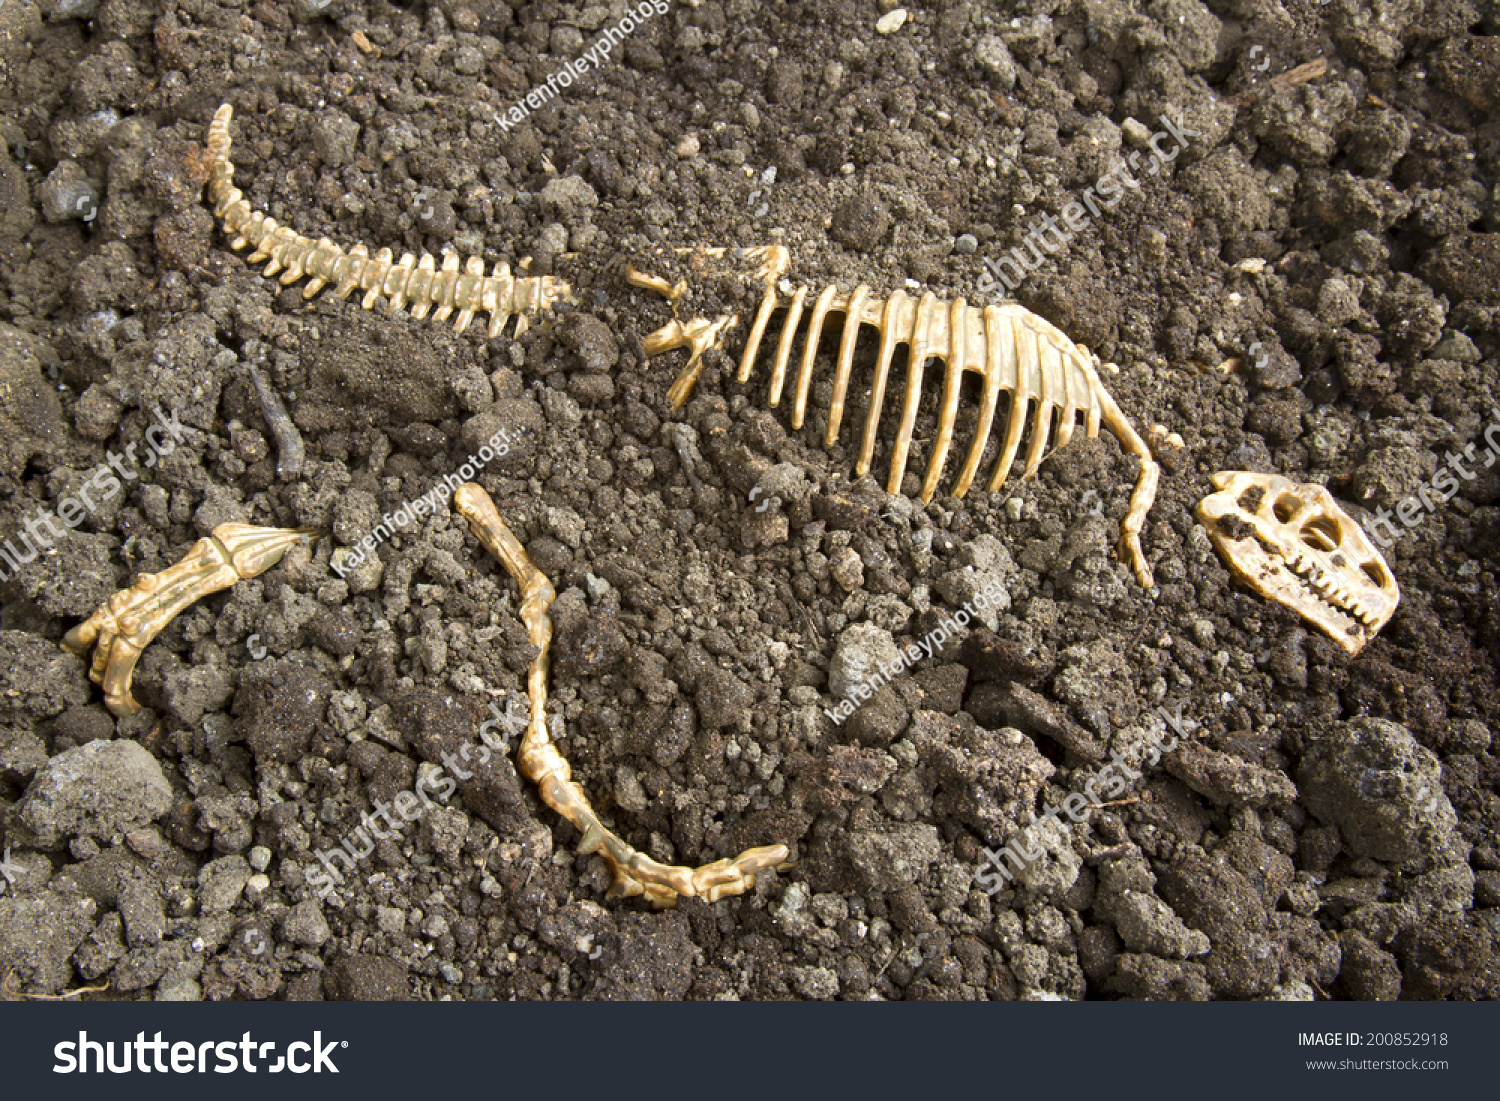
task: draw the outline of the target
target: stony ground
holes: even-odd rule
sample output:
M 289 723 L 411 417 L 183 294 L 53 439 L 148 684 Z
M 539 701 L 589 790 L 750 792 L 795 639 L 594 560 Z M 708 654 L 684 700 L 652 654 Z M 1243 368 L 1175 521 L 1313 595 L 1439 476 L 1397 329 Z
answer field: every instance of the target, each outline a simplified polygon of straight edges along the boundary
M 346 0 L 0 0 L 0 534 L 11 539 L 135 445 L 128 483 L 0 587 L 0 810 L 8 853 L 0 905 L 0 978 L 9 997 L 92 988 L 89 998 L 913 998 L 1488 998 L 1500 993 L 1496 690 L 1500 468 L 1480 471 L 1387 554 L 1403 592 L 1397 615 L 1358 658 L 1233 581 L 1191 513 L 1215 470 L 1248 468 L 1326 484 L 1357 518 L 1413 494 L 1500 407 L 1500 8 L 1491 0 L 917 2 L 894 31 L 871 0 L 675 2 L 561 96 L 507 131 L 494 121 L 619 21 L 623 3 Z M 923 505 L 852 479 L 853 450 L 820 447 L 826 384 L 803 431 L 716 355 L 680 413 L 664 397 L 684 355 L 645 360 L 639 340 L 668 314 L 622 272 L 661 245 L 786 243 L 799 280 L 978 299 L 982 268 L 1146 140 L 1166 112 L 1200 135 L 1017 289 L 1019 300 L 1122 368 L 1104 381 L 1135 426 L 1152 437 L 1165 476 L 1143 536 L 1158 586 L 1144 591 L 1110 552 L 1138 466 L 1112 439 L 1074 440 L 1027 482 Z M 325 900 L 309 877 L 370 810 L 428 780 L 523 683 L 530 658 L 513 584 L 443 504 L 342 580 L 330 566 L 386 512 L 429 491 L 500 427 L 518 442 L 478 476 L 559 591 L 552 690 L 577 778 L 624 838 L 660 859 L 692 864 L 783 841 L 799 861 L 744 897 L 660 913 L 605 898 L 608 871 L 498 754 L 441 805 L 379 843 Z M 237 180 L 257 208 L 315 238 L 519 259 L 570 279 L 581 303 L 518 339 L 493 339 L 276 286 L 230 251 L 203 201 L 205 124 L 220 102 L 234 103 Z M 182 613 L 145 652 L 134 680 L 143 712 L 117 722 L 60 637 L 107 598 L 228 520 L 331 530 L 272 569 Z M 976 880 L 985 852 L 1158 732 L 1161 706 L 1195 733 L 993 897 Z M 919 641 L 986 583 L 1004 590 L 999 607 L 836 726 L 827 718 L 857 656 Z M 144 438 L 156 408 L 179 416 L 185 439 L 147 469 Z M 287 406 L 306 454 L 267 412 L 254 371 Z M 912 470 L 925 470 L 936 391 L 924 395 Z

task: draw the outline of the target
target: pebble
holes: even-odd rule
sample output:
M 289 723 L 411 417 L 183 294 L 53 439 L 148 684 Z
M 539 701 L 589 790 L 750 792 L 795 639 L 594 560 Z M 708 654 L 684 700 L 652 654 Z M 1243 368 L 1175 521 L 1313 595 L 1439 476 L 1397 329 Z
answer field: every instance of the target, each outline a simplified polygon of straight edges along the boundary
M 43 216 L 50 224 L 75 219 L 91 222 L 97 215 L 100 204 L 99 194 L 80 166 L 70 160 L 62 160 L 43 181 L 40 188 L 40 197 Z
M 906 9 L 902 8 L 896 8 L 882 16 L 876 23 L 876 32 L 882 35 L 889 35 L 895 33 L 906 23 L 908 16 Z
M 233 855 L 215 859 L 200 870 L 197 880 L 204 914 L 226 913 L 233 909 L 250 880 L 249 866 L 242 856 Z
M 1004 90 L 1009 90 L 1014 87 L 1016 80 L 1016 68 L 1015 63 L 1003 39 L 995 35 L 984 35 L 977 41 L 974 53 L 976 62 L 996 84 Z
M 864 565 L 859 555 L 850 548 L 846 547 L 835 553 L 829 564 L 829 571 L 836 583 L 847 592 L 853 592 L 864 584 Z
M 166 813 L 171 806 L 172 790 L 155 758 L 134 741 L 93 742 L 55 756 L 37 773 L 17 811 L 17 819 L 32 833 L 39 848 L 55 848 L 75 837 L 110 837 L 137 829 Z
M 974 234 L 961 234 L 955 241 L 954 246 L 954 251 L 962 255 L 972 255 L 977 251 L 978 245 L 978 241 Z
M 316 900 L 310 899 L 301 902 L 291 908 L 283 919 L 281 929 L 282 935 L 293 943 L 312 949 L 319 948 L 331 938 L 332 934 L 321 907 Z

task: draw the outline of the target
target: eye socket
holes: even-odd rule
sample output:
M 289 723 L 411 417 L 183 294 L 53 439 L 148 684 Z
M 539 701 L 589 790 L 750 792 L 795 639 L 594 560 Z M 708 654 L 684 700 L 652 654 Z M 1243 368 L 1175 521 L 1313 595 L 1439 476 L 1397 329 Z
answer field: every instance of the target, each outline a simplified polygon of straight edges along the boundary
M 1325 552 L 1330 552 L 1337 549 L 1341 541 L 1341 535 L 1336 525 L 1330 521 L 1322 518 L 1314 518 L 1306 523 L 1301 530 L 1300 537 L 1306 545 Z
M 1378 564 L 1372 562 L 1368 562 L 1361 565 L 1362 571 L 1370 581 L 1378 587 L 1384 588 L 1386 584 L 1386 577 L 1385 573 Z
M 1287 493 L 1278 498 L 1273 507 L 1274 513 L 1278 521 L 1284 524 L 1289 524 L 1298 514 L 1302 508 L 1302 502 L 1294 496 Z

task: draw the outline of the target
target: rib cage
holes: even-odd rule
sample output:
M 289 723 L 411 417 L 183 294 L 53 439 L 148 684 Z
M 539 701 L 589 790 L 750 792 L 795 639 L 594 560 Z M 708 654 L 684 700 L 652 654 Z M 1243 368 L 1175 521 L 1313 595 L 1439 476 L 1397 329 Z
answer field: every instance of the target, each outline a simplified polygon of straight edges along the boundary
M 928 359 L 942 359 L 945 364 L 939 428 L 920 493 L 929 502 L 939 486 L 950 450 L 959 407 L 960 385 L 964 372 L 978 373 L 984 385 L 975 436 L 951 493 L 964 497 L 978 472 L 1002 393 L 1012 397 L 1001 453 L 988 482 L 989 493 L 1004 486 L 1030 422 L 1031 431 L 1022 478 L 1032 476 L 1048 452 L 1069 443 L 1079 414 L 1084 414 L 1086 435 L 1096 437 L 1103 415 L 1095 366 L 1060 331 L 1015 303 L 971 309 L 962 299 L 947 305 L 929 292 L 916 299 L 899 291 L 884 300 L 871 300 L 863 285 L 846 296 L 827 286 L 814 301 L 793 391 L 792 427 L 803 427 L 819 339 L 830 314 L 846 314 L 833 383 L 833 395 L 824 445 L 831 448 L 839 439 L 859 326 L 872 325 L 881 335 L 869 409 L 862 433 L 856 476 L 864 476 L 871 467 L 896 347 L 909 346 L 906 387 L 886 490 L 898 494 L 906 469 Z M 786 305 L 787 315 L 772 365 L 769 405 L 778 407 L 788 380 L 791 348 L 805 308 L 806 288 L 799 288 Z M 738 380 L 750 380 L 764 329 L 757 325 L 746 342 Z M 1058 427 L 1049 447 L 1055 413 Z M 772 301 L 770 314 L 782 305 Z
M 262 273 L 288 286 L 307 276 L 309 282 L 302 295 L 308 300 L 330 283 L 341 300 L 357 289 L 365 292 L 361 307 L 370 311 L 380 297 L 386 298 L 388 317 L 408 306 L 413 317 L 420 320 L 433 310 L 433 319 L 441 323 L 457 310 L 454 331 L 463 332 L 477 313 L 489 313 L 488 337 L 498 337 L 512 315 L 516 318 L 515 336 L 519 337 L 528 328 L 528 315 L 548 310 L 558 301 L 572 301 L 569 285 L 549 276 L 515 278 L 507 262 L 498 261 L 487 277 L 482 259 L 471 256 L 460 271 L 458 255 L 446 253 L 439 268 L 431 255 L 424 253 L 419 259 L 406 252 L 397 262 L 389 248 L 382 248 L 372 257 L 363 243 L 346 251 L 325 237 L 314 241 L 252 209 L 233 183 L 234 166 L 230 160 L 232 107 L 226 103 L 217 110 L 208 130 L 210 165 L 209 197 L 234 250 L 255 246 L 246 262 L 270 261 Z
M 812 289 L 804 285 L 792 288 L 779 281 L 790 261 L 784 246 L 742 250 L 677 250 L 700 263 L 729 259 L 758 263 L 752 277 L 766 288 L 743 349 L 737 379 L 743 384 L 751 379 L 771 317 L 779 310 L 787 311 L 771 362 L 769 406 L 778 407 L 787 388 L 798 331 L 805 334 L 792 391 L 792 429 L 803 427 L 819 344 L 830 313 L 845 316 L 833 379 L 825 448 L 838 442 L 860 327 L 868 325 L 879 331 L 880 342 L 855 473 L 859 478 L 870 472 L 895 349 L 904 344 L 908 349 L 907 380 L 887 483 L 887 493 L 900 494 L 916 424 L 927 362 L 935 358 L 945 363 L 937 433 L 919 496 L 926 504 L 937 491 L 953 440 L 964 373 L 977 373 L 982 384 L 975 435 L 951 492 L 956 498 L 966 495 L 979 469 L 1002 392 L 1011 398 L 1000 454 L 986 486 L 992 494 L 1004 485 L 1031 423 L 1022 477 L 1031 477 L 1049 452 L 1070 443 L 1081 413 L 1087 437 L 1096 437 L 1102 424 L 1138 459 L 1142 467 L 1122 528 L 1119 551 L 1144 587 L 1152 587 L 1152 575 L 1140 547 L 1139 534 L 1155 495 L 1159 471 L 1150 451 L 1098 378 L 1098 358 L 1041 317 L 1014 303 L 971 308 L 962 298 L 947 304 L 928 291 L 916 299 L 900 291 L 879 299 L 863 284 L 846 294 L 830 284 L 815 295 L 805 328 L 802 323 Z M 738 318 L 725 316 L 712 323 L 698 317 L 685 325 L 677 320 L 644 339 L 646 355 L 687 345 L 693 355 L 669 394 L 676 408 L 686 402 L 707 350 Z M 630 283 L 664 293 L 676 305 L 688 288 L 630 269 Z

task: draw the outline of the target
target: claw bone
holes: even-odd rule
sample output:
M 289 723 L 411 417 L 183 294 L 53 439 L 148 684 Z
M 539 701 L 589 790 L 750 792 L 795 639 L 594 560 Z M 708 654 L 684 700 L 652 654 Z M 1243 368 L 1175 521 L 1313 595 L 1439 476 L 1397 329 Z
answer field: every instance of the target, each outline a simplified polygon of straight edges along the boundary
M 240 523 L 225 523 L 213 529 L 212 535 L 199 540 L 181 561 L 159 574 L 142 574 L 132 587 L 116 593 L 87 620 L 67 633 L 62 644 L 65 650 L 81 656 L 94 646 L 89 677 L 105 690 L 106 705 L 117 716 L 127 716 L 142 709 L 130 692 L 134 668 L 144 649 L 180 612 L 203 597 L 259 575 L 278 563 L 290 548 L 305 537 L 322 535 L 317 529 L 285 529 L 258 527 Z
M 600 852 L 615 873 L 610 897 L 645 896 L 656 908 L 674 907 L 678 898 L 700 896 L 711 902 L 752 889 L 758 873 L 768 868 L 789 868 L 789 851 L 785 844 L 751 848 L 732 859 L 722 859 L 697 868 L 664 865 L 644 855 L 608 830 L 593 810 L 581 786 L 571 779 L 571 768 L 548 734 L 545 713 L 552 627 L 548 610 L 556 591 L 502 519 L 492 499 L 478 484 L 467 483 L 455 491 L 455 509 L 468 523 L 475 537 L 502 563 L 521 589 L 521 616 L 531 642 L 539 651 L 528 672 L 530 720 L 518 752 L 519 771 L 538 786 L 543 801 L 581 831 L 580 852 Z

